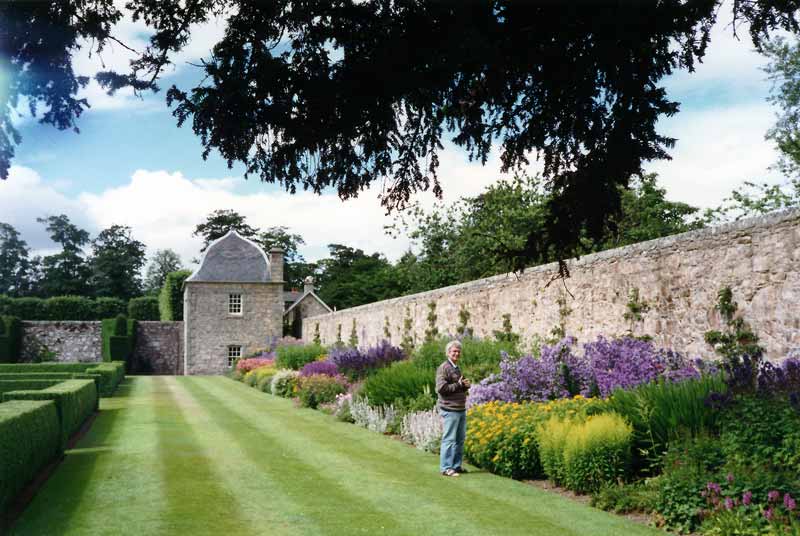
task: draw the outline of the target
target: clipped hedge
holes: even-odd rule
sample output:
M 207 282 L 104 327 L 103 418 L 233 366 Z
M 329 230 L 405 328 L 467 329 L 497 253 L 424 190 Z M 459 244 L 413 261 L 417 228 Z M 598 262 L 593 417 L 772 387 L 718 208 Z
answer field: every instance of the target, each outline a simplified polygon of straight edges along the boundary
M 156 321 L 160 320 L 159 302 L 157 297 L 153 296 L 144 296 L 142 297 L 134 298 L 129 301 L 127 309 L 128 317 L 135 320 L 146 321 Z
M 125 362 L 114 361 L 113 362 L 101 363 L 96 366 L 85 369 L 84 373 L 96 375 L 100 375 L 100 396 L 111 396 L 124 377 L 125 373 Z
M 15 316 L 0 316 L 0 323 L 2 323 L 2 331 L 0 334 L 0 363 L 14 363 L 18 361 L 21 352 L 22 328 L 19 318 Z
M 67 372 L 78 373 L 85 372 L 87 368 L 93 367 L 98 364 L 94 362 L 79 362 L 77 363 L 24 363 L 0 364 L 0 373 L 14 373 L 57 372 Z
M 104 362 L 120 361 L 128 363 L 131 359 L 135 343 L 135 339 L 136 321 L 132 319 L 127 319 L 123 316 L 119 315 L 115 318 L 101 320 L 101 334 L 102 340 L 101 353 Z M 125 333 L 119 333 L 123 330 L 118 324 L 124 327 Z
M 186 279 L 192 274 L 192 270 L 180 270 L 175 272 L 170 273 L 166 276 L 164 284 L 159 295 L 159 309 L 161 321 L 183 321 L 183 285 Z
M 56 404 L 60 421 L 62 446 L 66 444 L 70 436 L 77 432 L 83 423 L 97 408 L 98 393 L 93 380 L 74 379 L 65 381 L 41 390 L 21 390 L 3 393 L 3 403 L 14 400 L 53 400 Z
M 18 379 L 0 379 L 0 395 L 7 392 L 23 390 L 36 390 L 48 388 L 70 378 L 47 378 L 25 379 L 22 378 Z
M 74 375 L 80 375 L 80 379 L 92 379 L 96 381 L 101 396 L 111 396 L 119 383 L 124 379 L 125 371 L 125 366 L 123 362 L 115 362 L 101 363 L 94 362 L 88 363 L 30 363 L 0 364 L 0 374 L 7 373 L 22 373 L 27 376 L 37 373 L 70 373 Z
M 98 298 L 94 299 L 81 296 L 58 296 L 45 299 L 41 298 L 15 298 L 1 297 L 0 302 L 0 314 L 16 316 L 22 320 L 41 321 L 94 321 L 126 313 L 127 305 L 125 301 L 117 298 Z
M 0 512 L 4 511 L 11 501 L 37 473 L 41 468 L 59 454 L 61 446 L 61 427 L 56 403 L 49 401 L 15 400 L 0 404 L 0 480 Z

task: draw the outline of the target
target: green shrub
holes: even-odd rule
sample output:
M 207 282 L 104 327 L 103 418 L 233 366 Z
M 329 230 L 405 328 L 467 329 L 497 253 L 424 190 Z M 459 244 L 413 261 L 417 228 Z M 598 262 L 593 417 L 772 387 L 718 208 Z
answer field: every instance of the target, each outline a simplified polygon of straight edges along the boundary
M 82 363 L 0 363 L 0 373 L 32 373 L 39 372 L 43 373 L 48 372 L 70 372 L 74 373 L 85 372 L 87 368 L 94 367 L 98 364 L 94 362 L 88 363 Z
M 590 503 L 593 507 L 619 514 L 635 512 L 652 512 L 657 508 L 658 490 L 651 480 L 628 484 L 616 483 L 604 486 L 593 495 Z
M 154 296 L 144 296 L 131 299 L 128 304 L 127 309 L 128 317 L 135 320 L 146 321 L 156 321 L 160 320 L 160 316 L 158 298 Z
M 48 388 L 70 378 L 29 378 L 9 379 L 5 378 L 0 380 L 0 394 L 8 392 L 23 390 L 36 390 Z
M 618 413 L 632 424 L 634 431 L 634 468 L 637 472 L 648 469 L 658 460 L 670 441 L 686 435 L 692 436 L 715 431 L 718 427 L 719 412 L 705 403 L 712 393 L 725 392 L 726 388 L 722 377 L 717 375 L 706 375 L 699 379 L 679 382 L 670 382 L 663 379 L 628 390 L 616 389 L 609 400 L 609 410 Z
M 127 319 L 124 315 L 120 314 L 115 317 L 113 335 L 118 336 L 128 336 L 127 323 Z
M 461 357 L 458 364 L 465 372 L 465 376 L 470 369 L 485 370 L 487 366 L 492 367 L 499 366 L 501 359 L 501 352 L 506 352 L 512 355 L 518 355 L 517 343 L 510 341 L 500 341 L 467 337 L 460 340 L 462 347 Z M 424 343 L 413 356 L 413 361 L 419 368 L 435 369 L 446 359 L 445 350 L 446 345 L 451 339 L 444 337 L 440 337 Z
M 288 398 L 295 396 L 295 388 L 299 381 L 299 372 L 287 369 L 281 369 L 276 372 L 272 379 L 271 383 L 270 390 L 273 395 Z
M 49 315 L 47 314 L 46 301 L 40 298 L 25 297 L 12 299 L 12 302 L 9 307 L 7 315 L 15 316 L 23 320 L 49 320 Z
M 375 373 L 367 378 L 360 393 L 370 400 L 371 405 L 378 406 L 396 404 L 408 399 L 415 399 L 427 389 L 427 393 L 435 393 L 435 371 L 417 367 L 412 362 L 403 361 L 394 363 L 390 366 L 380 369 Z
M 161 321 L 183 321 L 183 286 L 186 279 L 192 274 L 192 270 L 180 270 L 168 274 L 159 295 L 159 309 Z
M 2 319 L 4 328 L 4 332 L 0 337 L 0 363 L 14 363 L 19 361 L 21 351 L 22 331 L 22 327 L 19 318 L 12 316 L 3 316 Z
M 276 367 L 295 370 L 299 370 L 305 365 L 316 360 L 321 356 L 327 354 L 325 348 L 316 344 L 309 344 L 307 345 L 293 345 L 279 346 L 276 350 L 276 358 L 275 363 Z
M 96 364 L 87 368 L 82 372 L 89 374 L 100 375 L 100 396 L 108 397 L 112 395 L 118 385 L 124 377 L 125 371 L 125 363 L 118 361 L 114 361 Z
M 246 373 L 243 378 L 243 383 L 250 387 L 255 387 L 257 382 L 257 377 L 255 373 L 255 369 Z
M 95 319 L 95 308 L 93 300 L 89 298 L 80 296 L 59 296 L 46 299 L 44 304 L 47 320 L 58 321 L 87 321 Z
M 315 409 L 321 404 L 330 403 L 335 401 L 337 395 L 347 392 L 347 386 L 346 382 L 343 378 L 320 374 L 301 377 L 298 384 L 298 396 L 302 406 Z
M 566 471 L 564 457 L 564 450 L 570 429 L 577 424 L 572 421 L 558 417 L 552 417 L 538 428 L 536 434 L 539 450 L 539 454 L 543 470 L 549 479 L 559 485 L 564 485 L 566 478 Z
M 261 391 L 267 393 L 271 393 L 271 385 L 272 379 L 278 371 L 276 367 L 265 366 L 264 367 L 260 367 L 254 370 L 256 379 L 255 387 Z
M 579 493 L 596 491 L 602 487 L 625 479 L 628 475 L 631 459 L 631 444 L 633 432 L 632 428 L 622 417 L 615 413 L 607 413 L 589 417 L 585 422 L 572 428 L 566 438 L 564 445 L 564 477 L 567 487 Z
M 24 390 L 8 392 L 3 394 L 4 403 L 11 400 L 54 400 L 57 406 L 61 427 L 61 433 L 62 445 L 66 445 L 69 437 L 79 429 L 83 423 L 94 411 L 97 406 L 98 395 L 94 380 L 67 380 L 41 390 Z
M 94 320 L 101 320 L 107 318 L 113 318 L 120 314 L 125 314 L 127 310 L 127 306 L 124 300 L 118 298 L 106 297 L 99 297 L 94 300 Z
M 0 480 L 0 512 L 4 511 L 11 501 L 38 472 L 40 468 L 55 458 L 60 451 L 61 443 L 61 428 L 56 404 L 51 401 L 11 401 L 0 404 Z
M 133 353 L 135 342 L 136 321 L 132 319 L 128 319 L 123 315 L 119 315 L 113 319 L 105 319 L 101 321 L 101 326 L 102 346 L 101 351 L 104 362 L 119 361 L 129 364 Z

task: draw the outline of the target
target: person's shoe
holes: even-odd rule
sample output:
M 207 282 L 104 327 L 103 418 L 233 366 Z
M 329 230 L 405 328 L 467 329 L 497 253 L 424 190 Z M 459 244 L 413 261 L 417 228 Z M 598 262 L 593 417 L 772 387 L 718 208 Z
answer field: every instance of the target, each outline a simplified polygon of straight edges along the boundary
M 459 474 L 465 474 L 470 472 L 465 468 L 463 467 L 457 467 L 459 468 L 455 468 L 454 471 Z
M 441 473 L 443 474 L 441 475 L 448 477 L 458 477 L 459 475 L 460 474 L 453 469 L 447 469 Z

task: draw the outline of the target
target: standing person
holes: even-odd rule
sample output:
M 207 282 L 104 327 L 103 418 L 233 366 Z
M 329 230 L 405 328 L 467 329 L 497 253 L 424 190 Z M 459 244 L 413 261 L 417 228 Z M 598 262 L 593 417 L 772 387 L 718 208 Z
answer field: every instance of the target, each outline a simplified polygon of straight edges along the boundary
M 456 477 L 468 471 L 462 467 L 463 449 L 466 432 L 466 397 L 471 383 L 464 377 L 458 366 L 462 348 L 459 341 L 453 340 L 446 345 L 445 352 L 447 359 L 438 368 L 436 374 L 436 389 L 438 396 L 438 408 L 444 422 L 444 427 L 440 453 L 440 470 L 443 476 Z

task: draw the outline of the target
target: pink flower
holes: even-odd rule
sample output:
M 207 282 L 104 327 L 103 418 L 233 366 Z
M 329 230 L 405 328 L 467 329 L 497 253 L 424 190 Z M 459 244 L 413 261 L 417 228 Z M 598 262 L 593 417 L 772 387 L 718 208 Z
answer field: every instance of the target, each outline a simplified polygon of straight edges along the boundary
M 787 510 L 792 511 L 796 508 L 796 501 L 791 497 L 789 493 L 786 493 L 784 496 L 783 503 Z
M 726 477 L 727 482 L 730 484 L 732 484 L 734 480 L 734 476 L 733 474 L 729 472 Z
M 725 501 L 725 508 L 728 510 L 732 510 L 734 506 L 734 501 L 730 498 L 726 498 Z
M 768 509 L 764 510 L 763 514 L 766 519 L 770 521 L 773 519 L 774 515 L 772 508 L 766 508 Z
M 743 495 L 742 499 L 742 503 L 746 506 L 750 505 L 752 501 L 752 492 L 750 491 L 746 491 Z
M 768 501 L 770 502 L 774 502 L 778 500 L 780 496 L 779 492 L 777 490 L 773 490 L 769 492 L 768 493 Z

